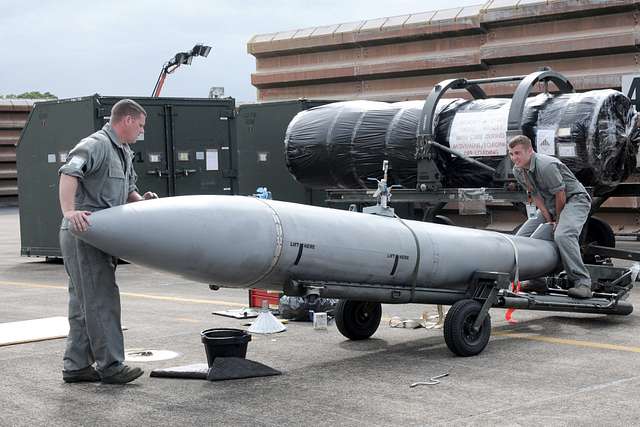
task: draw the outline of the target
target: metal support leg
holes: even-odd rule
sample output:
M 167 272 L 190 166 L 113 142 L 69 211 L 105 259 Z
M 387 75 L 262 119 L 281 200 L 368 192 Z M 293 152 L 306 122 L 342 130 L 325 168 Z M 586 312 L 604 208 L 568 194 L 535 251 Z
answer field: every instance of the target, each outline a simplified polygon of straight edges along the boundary
M 488 314 L 490 308 L 496 303 L 498 296 L 498 287 L 494 285 L 491 289 L 488 296 L 485 300 L 477 317 L 474 323 L 472 328 L 475 333 L 479 332 L 483 322 Z
M 479 271 L 475 273 L 470 290 L 473 292 L 473 299 L 478 300 L 483 300 L 483 304 L 479 313 L 473 324 L 472 328 L 474 332 L 478 333 L 490 309 L 498 300 L 498 294 L 501 289 L 508 289 L 510 281 L 510 274 L 507 273 Z

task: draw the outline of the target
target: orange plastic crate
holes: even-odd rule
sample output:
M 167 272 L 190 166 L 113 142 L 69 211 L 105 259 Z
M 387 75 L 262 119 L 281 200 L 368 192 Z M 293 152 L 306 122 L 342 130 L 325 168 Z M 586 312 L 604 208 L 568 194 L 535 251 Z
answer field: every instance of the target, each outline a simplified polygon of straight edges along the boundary
M 273 291 L 257 289 L 249 289 L 249 303 L 250 307 L 262 307 L 262 302 L 267 301 L 270 309 L 277 309 L 279 304 L 279 300 L 283 292 L 277 291 Z

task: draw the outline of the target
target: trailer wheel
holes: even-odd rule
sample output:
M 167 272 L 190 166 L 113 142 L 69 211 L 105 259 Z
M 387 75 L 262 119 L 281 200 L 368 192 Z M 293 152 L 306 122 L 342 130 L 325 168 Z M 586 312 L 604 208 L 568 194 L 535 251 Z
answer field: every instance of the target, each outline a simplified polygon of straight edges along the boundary
M 581 240 L 583 251 L 590 244 L 614 248 L 615 246 L 615 235 L 610 225 L 602 219 L 591 216 L 585 225 Z M 596 263 L 596 258 L 591 255 L 583 255 L 584 262 L 590 264 Z
M 376 331 L 380 323 L 382 312 L 381 303 L 347 300 L 340 300 L 336 306 L 335 315 L 336 326 L 342 335 L 351 340 L 362 340 L 371 337 Z
M 456 302 L 447 313 L 444 324 L 444 335 L 445 341 L 449 349 L 457 355 L 465 357 L 476 355 L 482 352 L 488 343 L 491 331 L 491 321 L 488 313 L 480 329 L 477 333 L 471 329 L 480 311 L 482 306 L 479 302 L 469 299 L 464 299 Z

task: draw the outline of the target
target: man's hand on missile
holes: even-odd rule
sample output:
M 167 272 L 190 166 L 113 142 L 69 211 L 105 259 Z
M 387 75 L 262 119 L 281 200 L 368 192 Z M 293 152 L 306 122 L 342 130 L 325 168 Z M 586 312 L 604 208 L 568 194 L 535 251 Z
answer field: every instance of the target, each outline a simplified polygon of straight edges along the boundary
M 86 211 L 70 210 L 64 213 L 64 217 L 69 221 L 75 231 L 83 232 L 87 231 L 90 224 L 87 218 L 91 215 L 91 211 Z
M 157 194 L 153 192 L 145 192 L 143 196 L 142 196 L 144 200 L 154 199 L 158 199 L 159 198 Z
M 159 197 L 156 193 L 150 191 L 146 192 L 141 196 L 137 191 L 133 191 L 128 195 L 127 202 L 128 203 L 137 202 L 145 200 L 156 199 Z

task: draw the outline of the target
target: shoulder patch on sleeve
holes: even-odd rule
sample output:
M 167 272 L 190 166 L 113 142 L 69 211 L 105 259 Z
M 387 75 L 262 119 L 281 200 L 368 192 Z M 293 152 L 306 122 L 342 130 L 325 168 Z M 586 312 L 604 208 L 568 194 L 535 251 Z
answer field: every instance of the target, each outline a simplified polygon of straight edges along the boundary
M 86 159 L 83 158 L 79 156 L 74 156 L 69 160 L 68 164 L 73 167 L 79 169 L 81 169 L 86 163 Z

